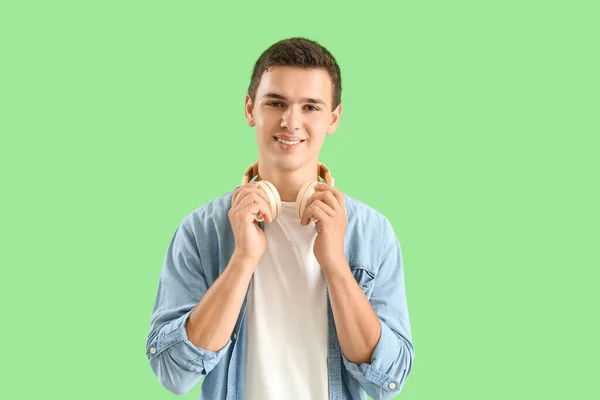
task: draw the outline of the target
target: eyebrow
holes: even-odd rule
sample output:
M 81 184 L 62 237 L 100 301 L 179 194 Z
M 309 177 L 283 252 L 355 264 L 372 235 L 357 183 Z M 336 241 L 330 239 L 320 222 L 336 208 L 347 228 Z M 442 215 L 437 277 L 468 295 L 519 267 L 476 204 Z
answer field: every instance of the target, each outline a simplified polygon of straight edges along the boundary
M 272 92 L 270 92 L 263 95 L 263 98 L 272 98 L 287 101 L 287 99 L 285 96 Z M 301 102 L 304 102 L 316 104 L 321 104 L 325 105 L 325 103 L 323 100 L 316 98 L 305 98 L 301 99 Z

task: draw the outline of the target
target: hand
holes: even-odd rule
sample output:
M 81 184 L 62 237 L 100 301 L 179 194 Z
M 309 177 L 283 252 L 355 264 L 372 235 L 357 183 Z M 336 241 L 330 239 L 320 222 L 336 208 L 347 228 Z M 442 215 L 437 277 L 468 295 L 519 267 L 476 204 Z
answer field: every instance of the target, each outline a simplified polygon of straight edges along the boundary
M 255 218 L 259 211 L 264 217 L 266 222 L 271 222 L 272 220 L 268 197 L 256 182 L 249 182 L 236 189 L 233 193 L 232 200 L 232 206 L 228 213 L 235 240 L 235 245 L 234 254 L 243 259 L 247 259 L 258 263 L 266 249 L 266 237 Z
M 318 234 L 314 242 L 313 251 L 316 258 L 323 269 L 333 265 L 340 265 L 342 261 L 345 261 L 344 242 L 346 227 L 346 217 L 344 197 L 342 192 L 330 185 L 322 183 L 316 186 L 317 192 L 310 197 L 307 203 L 307 206 L 302 216 L 301 225 L 307 225 L 313 217 L 317 222 Z

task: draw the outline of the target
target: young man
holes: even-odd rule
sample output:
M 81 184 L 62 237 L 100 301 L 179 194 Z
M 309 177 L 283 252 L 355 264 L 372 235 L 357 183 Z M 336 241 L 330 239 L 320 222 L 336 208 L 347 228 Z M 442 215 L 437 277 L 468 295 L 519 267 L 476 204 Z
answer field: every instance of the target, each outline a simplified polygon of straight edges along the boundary
M 342 112 L 340 70 L 333 56 L 316 42 L 298 37 L 274 43 L 256 62 L 245 104 L 245 116 L 249 126 L 255 127 L 258 146 L 257 177 L 193 211 L 182 220 L 169 245 L 162 269 L 147 342 L 146 353 L 152 369 L 163 387 L 176 394 L 184 395 L 204 378 L 200 399 L 315 399 L 366 399 L 366 393 L 375 400 L 392 398 L 399 393 L 411 370 L 414 355 L 405 293 L 402 258 L 399 241 L 385 216 L 329 184 L 321 184 L 310 197 L 300 219 L 296 214 L 296 200 L 304 183 L 319 180 L 319 154 L 325 138 L 337 130 Z M 260 181 L 271 182 L 281 198 L 281 207 L 275 220 L 270 203 L 273 197 L 259 186 Z

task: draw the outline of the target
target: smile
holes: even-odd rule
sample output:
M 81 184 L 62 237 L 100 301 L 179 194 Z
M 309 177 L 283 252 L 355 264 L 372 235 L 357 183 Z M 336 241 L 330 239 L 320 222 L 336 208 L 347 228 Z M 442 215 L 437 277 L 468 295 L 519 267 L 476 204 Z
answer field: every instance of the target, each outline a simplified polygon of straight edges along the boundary
M 301 145 L 306 140 L 288 141 L 278 138 L 274 138 L 277 143 L 278 147 L 283 150 L 291 150 L 295 149 Z
M 287 141 L 279 138 L 275 138 L 280 142 L 288 145 L 292 145 L 300 143 L 304 141 L 305 140 L 291 141 Z

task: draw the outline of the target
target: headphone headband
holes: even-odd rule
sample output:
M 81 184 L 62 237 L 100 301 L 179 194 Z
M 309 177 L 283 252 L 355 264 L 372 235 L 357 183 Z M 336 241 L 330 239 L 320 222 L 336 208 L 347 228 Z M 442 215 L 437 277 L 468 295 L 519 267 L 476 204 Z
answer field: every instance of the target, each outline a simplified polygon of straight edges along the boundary
M 249 182 L 253 179 L 258 176 L 258 160 L 249 166 L 246 170 L 242 179 L 242 185 L 243 185 Z M 334 180 L 328 167 L 323 164 L 319 162 L 318 165 L 317 175 L 332 186 L 334 186 Z

